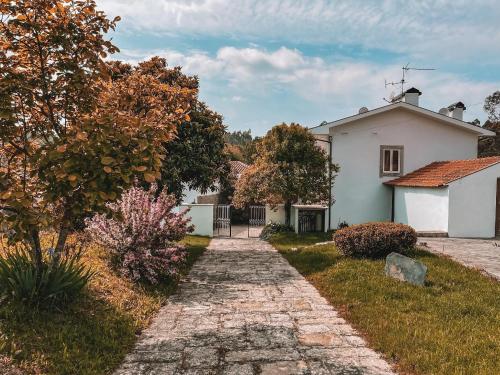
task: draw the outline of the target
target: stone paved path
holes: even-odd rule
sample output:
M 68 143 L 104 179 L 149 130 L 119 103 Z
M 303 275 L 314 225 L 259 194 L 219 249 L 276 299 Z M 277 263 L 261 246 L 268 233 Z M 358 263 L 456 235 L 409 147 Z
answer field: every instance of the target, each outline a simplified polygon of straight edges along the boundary
M 150 327 L 144 331 L 135 347 L 116 374 L 227 374 L 242 375 L 265 374 L 355 374 L 386 375 L 393 374 L 388 364 L 376 353 L 367 347 L 364 341 L 356 333 L 319 294 L 277 251 L 263 241 L 251 239 L 214 239 L 205 253 L 193 267 L 186 281 L 182 282 L 177 292 L 162 309 Z
M 435 253 L 444 254 L 461 263 L 469 267 L 478 268 L 484 271 L 488 274 L 500 280 L 500 240 L 465 239 L 453 238 L 420 238 L 418 242 L 426 242 L 429 250 Z

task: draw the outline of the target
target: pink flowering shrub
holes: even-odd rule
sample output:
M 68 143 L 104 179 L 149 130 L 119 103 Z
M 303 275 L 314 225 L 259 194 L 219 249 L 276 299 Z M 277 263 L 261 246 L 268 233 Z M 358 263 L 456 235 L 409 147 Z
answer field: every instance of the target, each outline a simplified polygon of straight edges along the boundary
M 175 197 L 163 191 L 155 199 L 156 185 L 148 191 L 135 187 L 124 192 L 120 200 L 107 205 L 111 213 L 111 219 L 102 214 L 97 214 L 91 219 L 86 221 L 87 231 L 95 241 L 112 251 L 113 263 L 121 274 L 135 281 L 146 281 L 153 284 L 158 283 L 161 278 L 175 277 L 186 256 L 185 247 L 175 242 L 182 239 L 188 232 L 192 232 L 193 228 L 189 223 L 189 219 L 185 217 L 185 212 L 179 213 L 171 212 L 176 204 Z

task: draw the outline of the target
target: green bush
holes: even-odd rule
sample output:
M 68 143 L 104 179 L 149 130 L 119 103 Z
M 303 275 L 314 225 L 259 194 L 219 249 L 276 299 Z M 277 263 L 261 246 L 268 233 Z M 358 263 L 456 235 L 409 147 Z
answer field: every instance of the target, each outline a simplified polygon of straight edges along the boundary
M 42 270 L 38 272 L 29 251 L 25 249 L 17 249 L 4 257 L 0 257 L 0 294 L 5 298 L 31 305 L 50 306 L 68 302 L 78 295 L 94 274 L 80 263 L 80 252 L 65 256 L 58 261 L 51 261 L 43 264 Z
M 393 252 L 404 253 L 415 246 L 417 240 L 417 236 L 415 230 L 407 225 L 388 222 L 374 222 L 372 223 L 360 224 L 341 229 L 335 232 L 333 239 L 338 249 L 345 255 L 354 257 L 371 258 L 379 258 L 384 257 Z
M 264 240 L 269 240 L 271 236 L 277 233 L 289 232 L 293 232 L 294 231 L 292 227 L 291 226 L 279 223 L 275 223 L 271 222 L 265 226 L 264 227 L 259 237 Z

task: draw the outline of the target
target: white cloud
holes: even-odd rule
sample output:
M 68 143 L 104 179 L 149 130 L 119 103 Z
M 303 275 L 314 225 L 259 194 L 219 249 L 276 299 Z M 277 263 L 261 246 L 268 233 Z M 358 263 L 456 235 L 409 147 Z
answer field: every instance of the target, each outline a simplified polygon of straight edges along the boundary
M 347 44 L 402 53 L 421 59 L 428 58 L 431 64 L 436 59 L 480 59 L 484 61 L 499 56 L 500 30 L 498 26 L 500 11 L 497 0 L 479 0 L 474 2 L 463 0 L 432 0 L 412 1 L 400 0 L 388 1 L 369 0 L 363 1 L 341 0 L 337 1 L 323 0 L 99 0 L 99 5 L 110 14 L 122 16 L 121 31 L 141 30 L 153 33 L 173 33 L 177 35 L 196 35 L 226 38 L 231 37 L 249 40 L 275 40 L 283 43 L 300 42 L 316 44 Z
M 302 99 L 305 107 L 312 104 L 324 106 L 325 110 L 335 107 L 345 115 L 353 114 L 360 106 L 376 107 L 384 104 L 383 97 L 388 98 L 392 90 L 397 92 L 397 88 L 384 89 L 384 79 L 395 77 L 401 72 L 401 67 L 394 65 L 386 66 L 368 62 L 342 61 L 327 61 L 321 58 L 304 56 L 299 50 L 282 47 L 274 51 L 270 51 L 256 47 L 246 48 L 222 47 L 214 56 L 198 51 L 183 53 L 176 51 L 153 51 L 146 53 L 135 51 L 122 51 L 122 58 L 134 62 L 155 55 L 165 56 L 170 65 L 181 65 L 186 73 L 199 75 L 202 81 L 202 92 L 206 84 L 216 87 L 221 96 L 229 97 L 234 103 L 243 102 L 243 97 L 270 97 L 278 93 L 290 93 Z M 485 118 L 482 109 L 482 102 L 486 96 L 500 87 L 500 81 L 487 83 L 470 80 L 454 74 L 435 71 L 431 72 L 409 72 L 409 83 L 423 91 L 422 104 L 426 107 L 435 111 L 456 101 L 463 100 L 468 107 L 467 118 L 471 120 L 476 117 Z

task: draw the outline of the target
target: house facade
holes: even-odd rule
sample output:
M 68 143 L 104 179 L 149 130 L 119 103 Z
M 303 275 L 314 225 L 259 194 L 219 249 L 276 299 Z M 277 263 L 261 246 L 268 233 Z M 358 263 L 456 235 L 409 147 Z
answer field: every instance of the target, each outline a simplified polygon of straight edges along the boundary
M 312 128 L 311 132 L 319 138 L 330 140 L 329 148 L 332 158 L 340 167 L 332 192 L 335 202 L 329 213 L 329 228 L 334 229 L 342 222 L 353 224 L 375 221 L 388 221 L 399 219 L 394 217 L 396 190 L 389 182 L 438 161 L 464 160 L 477 159 L 478 136 L 495 136 L 493 132 L 463 121 L 463 113 L 465 106 L 460 101 L 436 112 L 425 109 L 419 106 L 420 91 L 413 88 L 404 93 L 391 104 L 369 111 L 365 107 L 356 115 Z M 492 237 L 496 234 L 490 230 L 488 232 L 476 230 L 455 233 L 459 234 L 465 233 L 471 237 Z M 453 214 L 457 204 L 449 204 L 450 215 L 449 222 L 453 222 L 460 213 Z M 427 231 L 447 231 L 447 227 L 429 225 Z M 437 203 L 431 199 L 428 203 L 421 199 L 420 203 L 430 207 Z M 490 197 L 486 204 L 496 208 L 496 201 Z M 481 194 L 473 189 L 467 194 Z M 431 214 L 422 220 L 432 220 Z M 494 221 L 488 227 L 494 228 Z

